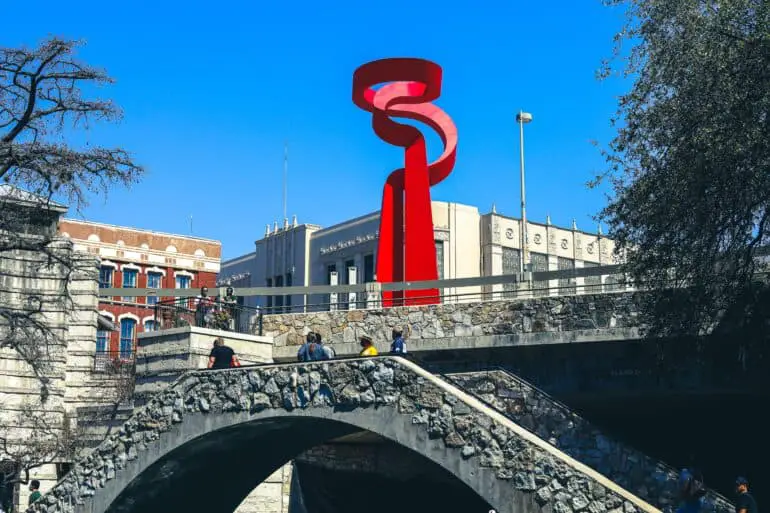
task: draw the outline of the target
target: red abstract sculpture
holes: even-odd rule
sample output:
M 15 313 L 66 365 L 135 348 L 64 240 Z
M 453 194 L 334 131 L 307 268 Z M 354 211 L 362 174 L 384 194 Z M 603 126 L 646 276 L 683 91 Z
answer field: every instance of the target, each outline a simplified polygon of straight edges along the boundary
M 358 68 L 353 75 L 353 102 L 359 107 L 373 114 L 372 124 L 376 134 L 388 143 L 405 148 L 405 166 L 392 172 L 388 177 L 383 191 L 376 270 L 378 283 L 438 280 L 430 192 L 429 188 L 445 179 L 453 169 L 456 157 L 457 131 L 449 116 L 430 102 L 440 97 L 442 70 L 437 64 L 423 59 L 407 58 L 394 58 L 370 62 Z M 439 303 L 438 288 L 429 290 L 383 291 L 383 307 Z M 424 137 L 417 128 L 393 121 L 390 117 L 403 117 L 423 122 L 438 132 L 444 144 L 444 152 L 435 162 L 428 164 Z

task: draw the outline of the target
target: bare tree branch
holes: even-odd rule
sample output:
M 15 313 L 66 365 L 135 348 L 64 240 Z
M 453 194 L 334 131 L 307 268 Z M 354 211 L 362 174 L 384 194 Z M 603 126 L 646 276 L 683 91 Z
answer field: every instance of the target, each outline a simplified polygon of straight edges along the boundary
M 36 404 L 26 405 L 9 425 L 0 425 L 0 460 L 12 461 L 16 471 L 10 474 L 16 482 L 28 482 L 29 471 L 44 464 L 69 460 L 80 441 L 66 417 L 62 426 L 62 406 L 50 398 L 66 357 L 66 324 L 74 304 L 70 289 L 71 281 L 84 273 L 84 260 L 73 253 L 72 243 L 57 236 L 57 220 L 70 207 L 78 211 L 88 204 L 89 197 L 102 196 L 115 186 L 131 186 L 144 171 L 123 148 L 77 147 L 65 141 L 70 133 L 99 121 L 115 122 L 121 118 L 121 110 L 110 100 L 88 97 L 95 87 L 113 82 L 105 72 L 78 60 L 75 55 L 81 43 L 53 37 L 34 48 L 0 48 L 0 276 L 0 349 L 12 349 L 24 371 L 41 385 Z M 118 392 L 119 401 L 125 400 L 125 393 Z M 19 440 L 18 433 L 25 433 L 25 440 Z M 129 385 L 117 387 L 129 390 Z

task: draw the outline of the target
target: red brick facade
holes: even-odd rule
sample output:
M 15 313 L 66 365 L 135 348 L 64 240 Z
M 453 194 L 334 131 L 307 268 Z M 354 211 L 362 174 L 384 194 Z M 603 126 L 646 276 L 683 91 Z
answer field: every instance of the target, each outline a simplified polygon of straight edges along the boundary
M 217 241 L 108 225 L 64 219 L 59 224 L 60 234 L 73 240 L 76 249 L 101 257 L 100 287 L 124 288 L 124 276 L 135 281 L 135 288 L 149 288 L 150 275 L 159 280 L 154 288 L 183 288 L 199 289 L 204 286 L 214 288 L 219 270 L 221 255 L 221 243 Z M 137 297 L 126 301 L 123 297 L 101 298 L 98 309 L 115 323 L 117 332 L 99 333 L 97 347 L 102 351 L 123 352 L 135 350 L 137 333 L 153 329 L 154 306 L 148 303 L 152 298 Z M 121 335 L 131 331 L 130 350 L 126 339 L 121 346 Z M 127 288 L 127 297 L 131 291 Z M 162 301 L 169 298 L 157 298 Z

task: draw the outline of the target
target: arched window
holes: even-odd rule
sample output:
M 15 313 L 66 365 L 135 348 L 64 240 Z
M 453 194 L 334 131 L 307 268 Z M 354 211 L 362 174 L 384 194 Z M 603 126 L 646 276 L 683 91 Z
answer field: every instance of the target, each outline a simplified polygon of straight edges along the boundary
M 154 320 L 146 320 L 144 323 L 144 332 L 151 332 L 158 331 L 158 323 Z
M 120 321 L 121 330 L 120 345 L 120 358 L 129 358 L 132 354 L 136 332 L 136 320 L 129 318 L 125 318 Z

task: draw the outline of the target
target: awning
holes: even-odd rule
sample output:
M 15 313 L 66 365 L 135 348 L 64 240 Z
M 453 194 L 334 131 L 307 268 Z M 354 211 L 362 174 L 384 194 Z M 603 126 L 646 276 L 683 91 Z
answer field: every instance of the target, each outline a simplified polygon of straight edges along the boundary
M 98 316 L 98 330 L 107 331 L 117 331 L 116 327 L 110 319 L 100 313 Z

